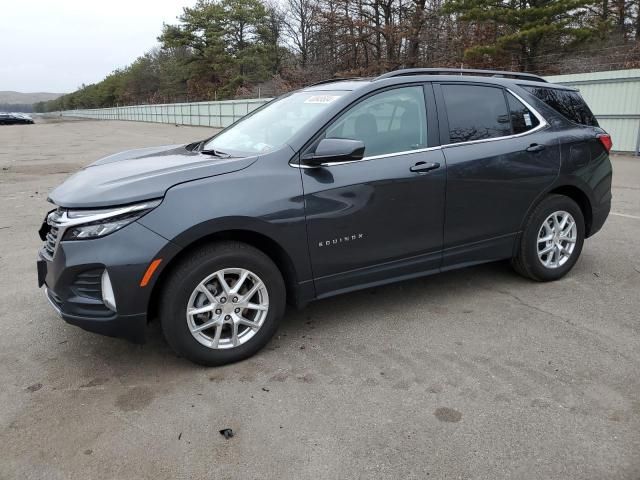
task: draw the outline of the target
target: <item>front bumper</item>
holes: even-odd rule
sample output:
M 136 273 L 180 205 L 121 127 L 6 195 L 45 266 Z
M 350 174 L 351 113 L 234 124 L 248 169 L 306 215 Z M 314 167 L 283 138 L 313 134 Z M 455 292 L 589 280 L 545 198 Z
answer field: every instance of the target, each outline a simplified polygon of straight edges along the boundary
M 114 314 L 109 317 L 103 318 L 87 316 L 80 316 L 64 313 L 54 299 L 52 292 L 45 286 L 44 291 L 46 297 L 50 304 L 56 312 L 65 322 L 79 327 L 87 331 L 113 337 L 119 337 L 128 339 L 136 343 L 143 343 L 145 338 L 145 329 L 147 321 L 147 314 L 129 315 L 120 315 Z
M 177 247 L 140 224 L 135 222 L 120 230 L 103 238 L 88 240 L 59 242 L 52 257 L 42 248 L 38 255 L 38 269 L 39 283 L 43 284 L 47 299 L 59 316 L 68 323 L 89 331 L 110 336 L 123 337 L 136 342 L 143 342 L 147 318 L 147 310 L 152 289 L 161 273 L 160 268 L 155 272 L 151 282 L 145 287 L 140 287 L 140 281 L 149 265 L 155 258 L 163 258 L 167 260 L 176 253 Z M 103 303 L 100 279 L 105 268 L 108 272 L 116 301 L 116 312 L 110 309 Z

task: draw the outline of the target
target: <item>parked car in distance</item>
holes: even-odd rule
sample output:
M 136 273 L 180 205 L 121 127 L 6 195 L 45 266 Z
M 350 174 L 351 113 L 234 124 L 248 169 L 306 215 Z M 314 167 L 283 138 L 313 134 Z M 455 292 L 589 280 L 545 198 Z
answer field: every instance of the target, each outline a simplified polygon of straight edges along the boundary
M 108 156 L 79 171 L 50 193 L 50 201 L 57 207 L 48 214 L 39 232 L 44 242 L 37 261 L 39 283 L 54 309 L 68 322 L 94 332 L 142 341 L 148 319 L 159 317 L 166 340 L 181 355 L 203 365 L 219 365 L 244 359 L 261 349 L 273 335 L 287 303 L 301 307 L 313 300 L 360 289 L 496 260 L 510 259 L 517 272 L 535 281 L 555 281 L 567 274 L 579 259 L 584 240 L 601 229 L 610 210 L 612 169 L 609 157 L 611 141 L 577 91 L 528 74 L 478 70 L 409 69 L 391 72 L 375 78 L 334 80 L 319 83 L 275 99 L 209 139 L 188 144 L 139 149 Z
M 32 118 L 28 115 L 23 113 L 12 113 L 0 112 L 0 125 L 28 124 L 33 124 L 34 122 Z

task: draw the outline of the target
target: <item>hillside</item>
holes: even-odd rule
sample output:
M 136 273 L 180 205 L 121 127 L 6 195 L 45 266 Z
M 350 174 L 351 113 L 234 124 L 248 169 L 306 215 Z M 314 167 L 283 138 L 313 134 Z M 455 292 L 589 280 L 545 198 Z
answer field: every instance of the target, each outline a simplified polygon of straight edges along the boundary
M 47 101 L 55 99 L 64 94 L 61 93 L 39 92 L 31 92 L 27 93 L 12 91 L 0 91 L 0 104 L 30 104 L 42 101 Z

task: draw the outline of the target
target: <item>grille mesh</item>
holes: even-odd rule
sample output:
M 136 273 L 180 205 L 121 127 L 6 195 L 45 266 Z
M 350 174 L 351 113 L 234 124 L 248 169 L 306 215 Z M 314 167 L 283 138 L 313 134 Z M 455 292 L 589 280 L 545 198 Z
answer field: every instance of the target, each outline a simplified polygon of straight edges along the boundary
M 47 233 L 44 245 L 44 255 L 50 259 L 53 259 L 56 249 L 58 241 L 58 237 L 60 233 L 59 229 L 56 223 L 62 213 L 60 210 L 55 210 L 57 211 L 51 213 L 47 218 L 47 223 L 49 226 L 49 232 Z
M 96 269 L 83 272 L 77 275 L 72 286 L 72 290 L 79 296 L 101 299 L 102 297 L 101 279 L 103 270 L 101 269 Z

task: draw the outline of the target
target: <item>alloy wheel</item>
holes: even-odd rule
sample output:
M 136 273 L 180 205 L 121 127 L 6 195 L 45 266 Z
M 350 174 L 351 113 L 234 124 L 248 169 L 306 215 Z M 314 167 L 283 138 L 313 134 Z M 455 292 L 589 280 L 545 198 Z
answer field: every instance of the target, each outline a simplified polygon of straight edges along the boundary
M 563 266 L 570 258 L 574 250 L 577 239 L 577 227 L 576 222 L 572 215 L 566 211 L 560 210 L 549 215 L 542 224 L 538 233 L 537 242 L 537 251 L 540 262 L 547 268 L 554 269 Z
M 209 275 L 196 286 L 189 298 L 186 311 L 187 324 L 192 335 L 201 344 L 212 349 L 227 349 L 239 346 L 247 342 L 256 335 L 264 323 L 269 310 L 269 298 L 265 284 L 254 272 L 241 268 L 226 268 Z

